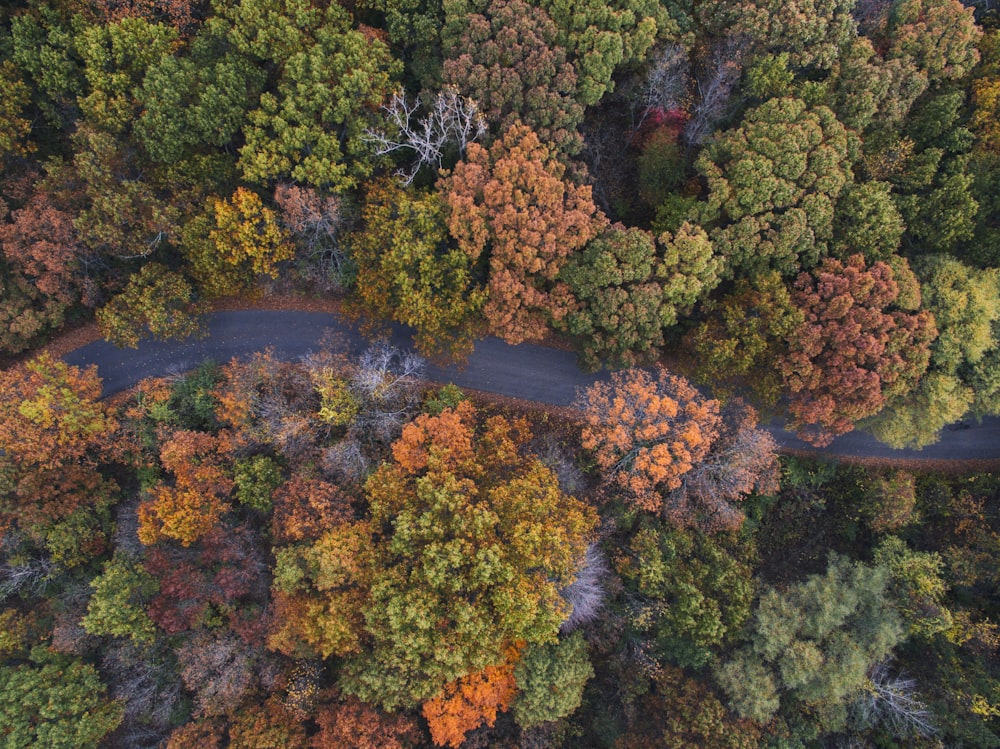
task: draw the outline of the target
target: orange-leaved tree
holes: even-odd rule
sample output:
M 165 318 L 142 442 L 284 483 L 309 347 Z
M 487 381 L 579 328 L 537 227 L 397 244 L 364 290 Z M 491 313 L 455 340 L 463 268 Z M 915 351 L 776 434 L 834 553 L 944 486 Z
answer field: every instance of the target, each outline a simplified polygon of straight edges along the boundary
M 514 661 L 519 656 L 517 648 L 508 648 L 509 660 L 467 675 L 446 685 L 441 694 L 423 704 L 422 711 L 427 720 L 433 742 L 440 746 L 448 746 L 458 749 L 468 732 L 483 725 L 493 727 L 498 712 L 504 712 L 511 706 L 516 690 L 514 675 Z
M 928 311 L 910 312 L 896 306 L 900 293 L 893 269 L 881 261 L 867 266 L 861 254 L 843 261 L 828 257 L 812 274 L 800 273 L 793 290 L 793 303 L 804 312 L 805 321 L 788 335 L 789 352 L 780 365 L 790 399 L 791 427 L 813 445 L 827 445 L 835 436 L 852 430 L 857 420 L 877 414 L 889 399 L 911 391 L 930 362 L 930 345 L 937 333 L 933 316 Z
M 0 475 L 4 479 L 0 491 L 0 529 L 15 521 L 23 527 L 64 519 L 80 507 L 94 502 L 102 493 L 97 489 L 104 483 L 97 469 L 101 454 L 118 425 L 100 400 L 101 386 L 95 367 L 80 370 L 44 354 L 24 364 L 0 372 Z
M 738 401 L 722 410 L 718 401 L 707 399 L 686 380 L 661 368 L 654 374 L 639 368 L 613 374 L 609 381 L 598 382 L 583 391 L 577 403 L 584 412 L 583 447 L 593 450 L 598 466 L 606 472 L 605 483 L 623 490 L 625 499 L 640 509 L 661 514 L 678 527 L 697 527 L 707 532 L 738 529 L 744 518 L 736 504 L 752 491 L 770 491 L 776 487 L 775 440 L 758 428 L 756 411 Z
M 160 457 L 163 467 L 175 475 L 174 485 L 161 484 L 151 489 L 151 499 L 144 501 L 139 508 L 139 538 L 145 545 L 153 544 L 165 539 L 173 539 L 187 547 L 210 532 L 230 508 L 229 496 L 234 486 L 230 472 L 224 467 L 225 451 L 224 444 L 213 434 L 178 429 L 161 447 Z
M 705 457 L 718 434 L 721 422 L 718 402 L 704 397 L 686 380 L 659 367 L 655 376 L 642 368 L 614 373 L 609 381 L 596 382 L 582 393 L 579 403 L 585 414 L 586 424 L 582 433 L 582 445 L 593 452 L 599 467 L 607 473 L 607 479 L 625 490 L 632 502 L 642 509 L 658 513 L 664 505 L 660 489 L 673 490 L 681 485 L 681 477 Z
M 565 168 L 527 125 L 515 123 L 487 150 L 475 143 L 469 144 L 466 157 L 439 186 L 449 209 L 448 228 L 462 250 L 476 263 L 488 263 L 488 298 L 483 311 L 492 331 L 512 344 L 543 336 L 549 323 L 561 321 L 575 306 L 569 286 L 557 277 L 567 258 L 593 238 L 607 221 L 592 201 L 590 186 L 576 186 L 564 176 Z

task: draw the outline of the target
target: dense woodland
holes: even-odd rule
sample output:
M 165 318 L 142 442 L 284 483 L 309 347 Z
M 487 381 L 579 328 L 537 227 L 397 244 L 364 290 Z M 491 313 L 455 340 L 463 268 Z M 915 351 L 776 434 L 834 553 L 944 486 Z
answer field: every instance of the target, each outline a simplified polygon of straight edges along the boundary
M 9 367 L 0 373 L 0 747 L 513 748 L 1000 747 L 1000 480 L 994 475 L 945 475 L 779 457 L 757 414 L 779 414 L 816 446 L 859 427 L 891 446 L 927 446 L 951 423 L 1000 413 L 1000 10 L 989 0 L 569 0 L 22 0 L 0 10 L 0 354 Z M 576 347 L 585 366 L 622 369 L 580 395 L 571 416 L 478 399 L 422 381 L 422 357 L 377 345 L 351 360 L 334 339 L 299 363 L 265 353 L 144 384 L 115 402 L 101 400 L 99 375 L 32 352 L 67 327 L 92 320 L 118 345 L 195 334 L 214 300 L 284 292 L 335 297 L 358 319 L 408 324 L 420 355 L 459 359 L 485 334 L 513 343 L 558 338 Z M 668 356 L 679 372 L 648 366 Z

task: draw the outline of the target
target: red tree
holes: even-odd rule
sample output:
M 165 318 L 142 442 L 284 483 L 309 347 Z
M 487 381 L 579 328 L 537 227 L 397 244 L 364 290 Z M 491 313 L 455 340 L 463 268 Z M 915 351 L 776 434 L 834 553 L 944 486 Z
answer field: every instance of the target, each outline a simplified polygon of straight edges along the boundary
M 932 315 L 925 311 L 910 313 L 893 307 L 900 292 L 891 268 L 881 261 L 866 267 L 863 256 L 856 254 L 844 262 L 828 257 L 812 274 L 800 273 L 793 294 L 793 302 L 805 315 L 805 322 L 788 336 L 789 352 L 780 365 L 790 399 L 791 427 L 813 445 L 827 445 L 835 436 L 852 430 L 855 422 L 878 412 L 890 397 L 901 395 L 913 388 L 929 363 L 929 346 L 937 334 Z
M 577 186 L 564 179 L 564 168 L 528 126 L 518 123 L 511 126 L 489 151 L 474 143 L 469 144 L 466 158 L 440 186 L 450 210 L 448 224 L 451 234 L 474 262 L 485 256 L 489 258 L 489 299 L 482 311 L 493 332 L 512 344 L 543 336 L 549 323 L 562 320 L 575 304 L 568 285 L 556 279 L 567 258 L 595 236 L 606 220 L 593 203 L 589 186 Z

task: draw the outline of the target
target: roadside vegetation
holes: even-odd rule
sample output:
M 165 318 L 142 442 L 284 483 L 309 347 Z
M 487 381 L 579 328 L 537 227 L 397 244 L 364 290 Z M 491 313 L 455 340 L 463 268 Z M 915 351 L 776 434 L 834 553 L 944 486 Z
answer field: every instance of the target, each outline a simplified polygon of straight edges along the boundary
M 0 743 L 5 747 L 351 747 L 774 747 L 1000 747 L 998 478 L 842 465 L 777 455 L 758 414 L 783 414 L 801 437 L 818 446 L 858 427 L 895 447 L 931 445 L 951 422 L 1000 414 L 1000 19 L 991 0 L 713 0 L 709 2 L 497 0 L 18 0 L 0 8 L 0 355 L 8 366 L 0 375 Z M 99 376 L 33 352 L 69 327 L 91 321 L 116 345 L 199 334 L 205 311 L 226 298 L 245 303 L 279 293 L 337 301 L 349 315 L 413 327 L 417 354 L 377 345 L 350 361 L 333 340 L 304 361 L 282 362 L 268 352 L 143 384 L 114 404 L 100 400 Z M 487 333 L 511 342 L 555 340 L 578 349 L 582 366 L 621 369 L 579 396 L 574 416 L 470 397 L 454 387 L 429 388 L 420 356 L 461 358 Z M 685 378 L 656 364 L 681 361 Z

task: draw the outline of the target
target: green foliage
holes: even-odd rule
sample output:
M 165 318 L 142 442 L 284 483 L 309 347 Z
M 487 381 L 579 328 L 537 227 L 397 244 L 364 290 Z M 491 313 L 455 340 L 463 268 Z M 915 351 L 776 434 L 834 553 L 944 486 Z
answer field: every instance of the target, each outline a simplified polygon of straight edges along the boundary
M 811 107 L 797 98 L 772 99 L 749 111 L 739 127 L 724 133 L 704 149 L 695 166 L 709 184 L 709 207 L 722 213 L 720 225 L 711 235 L 719 253 L 726 257 L 726 275 L 753 275 L 771 267 L 786 275 L 814 266 L 827 251 L 833 231 L 834 208 L 842 189 L 853 181 L 851 164 L 856 146 L 852 137 L 829 108 L 822 106 Z
M 582 344 L 585 364 L 596 367 L 603 358 L 614 364 L 628 365 L 655 357 L 656 349 L 663 345 L 663 330 L 676 324 L 680 315 L 689 310 L 717 284 L 720 261 L 702 228 L 685 223 L 675 234 L 665 233 L 660 237 L 660 253 L 648 232 L 616 225 L 587 245 L 583 253 L 572 257 L 561 274 L 583 306 L 567 316 L 566 327 Z
M 443 410 L 447 409 L 455 408 L 457 405 L 468 398 L 462 389 L 452 383 L 448 383 L 439 389 L 425 400 L 423 408 L 424 413 L 434 416 L 440 415 Z
M 401 68 L 382 41 L 352 28 L 350 14 L 338 3 L 329 3 L 324 11 L 314 7 L 306 0 L 249 0 L 228 8 L 225 14 L 232 25 L 228 36 L 235 49 L 261 65 L 272 66 L 278 71 L 275 89 L 261 94 L 258 107 L 249 113 L 238 164 L 246 180 L 264 185 L 281 178 L 336 191 L 357 186 L 357 180 L 369 176 L 373 166 L 363 137 L 367 126 L 375 125 L 379 106 L 390 91 Z
M 750 626 L 749 643 L 718 669 L 717 676 L 738 715 L 765 722 L 778 711 L 780 695 L 798 707 L 807 706 L 812 719 L 825 731 L 842 729 L 846 718 L 845 705 L 863 689 L 869 667 L 883 659 L 905 636 L 900 617 L 884 598 L 891 576 L 885 566 L 870 567 L 832 554 L 825 574 L 813 575 L 783 591 L 769 588 L 762 594 Z
M 124 290 L 96 313 L 103 337 L 121 347 L 137 348 L 139 342 L 147 333 L 158 340 L 179 339 L 205 332 L 200 316 L 203 306 L 196 303 L 194 290 L 184 277 L 158 263 L 146 263 L 129 281 Z
M 584 687 L 594 674 L 588 655 L 586 642 L 581 632 L 577 631 L 555 643 L 529 646 L 515 666 L 514 676 L 518 691 L 513 707 L 515 718 L 521 727 L 527 729 L 571 715 L 581 704 Z
M 953 617 L 946 605 L 948 586 L 944 579 L 944 561 L 938 553 L 914 551 L 901 538 L 889 536 L 874 550 L 873 563 L 889 570 L 891 580 L 887 590 L 908 627 L 909 636 L 928 639 L 951 628 L 953 624 Z
M 235 491 L 237 500 L 243 505 L 262 513 L 270 512 L 272 505 L 272 492 L 283 482 L 280 467 L 273 459 L 263 455 L 258 455 L 250 458 L 237 460 L 234 465 L 234 479 L 236 486 Z
M 357 267 L 355 287 L 363 306 L 373 315 L 392 319 L 415 328 L 415 343 L 420 352 L 432 354 L 469 352 L 471 344 L 473 318 L 486 300 L 484 292 L 473 284 L 471 258 L 449 241 L 444 204 L 437 195 L 406 191 L 386 182 L 379 182 L 369 193 L 363 212 L 366 229 L 353 235 L 350 244 L 352 257 Z
M 83 93 L 85 85 L 82 70 L 82 63 L 76 51 L 76 40 L 83 31 L 84 24 L 78 15 L 69 23 L 48 6 L 43 4 L 39 13 L 21 13 L 11 19 L 11 58 L 33 83 L 40 94 L 39 106 L 48 121 L 56 128 L 66 127 L 76 114 L 76 99 Z
M 31 653 L 30 661 L 16 666 L 0 666 L 0 732 L 5 749 L 27 749 L 31 747 L 44 747 L 48 749 L 94 749 L 104 737 L 118 726 L 123 717 L 123 705 L 104 699 L 105 688 L 94 668 L 75 659 L 55 654 L 43 646 L 36 646 Z
M 166 55 L 147 71 L 137 95 L 143 111 L 135 124 L 136 135 L 152 159 L 163 163 L 176 163 L 198 147 L 226 147 L 245 126 L 248 112 L 258 99 L 265 82 L 265 72 L 246 56 L 232 49 L 218 21 L 211 21 L 201 28 L 190 44 L 188 56 Z
M 996 409 L 996 389 L 988 384 L 996 378 L 996 362 L 1000 345 L 995 331 L 1000 319 L 1000 270 L 976 270 L 947 255 L 923 257 L 917 264 L 924 305 L 934 316 L 939 335 L 931 346 L 931 367 L 914 391 L 900 399 L 892 401 L 885 410 L 870 421 L 868 427 L 877 438 L 894 447 L 921 447 L 938 441 L 942 427 L 961 419 L 971 411 L 980 415 Z
M 752 549 L 743 547 L 735 537 L 723 535 L 709 536 L 698 531 L 675 529 L 660 522 L 643 519 L 629 543 L 619 569 L 626 583 L 637 592 L 642 603 L 631 615 L 632 624 L 641 634 L 654 636 L 657 649 L 667 661 L 683 667 L 701 667 L 711 662 L 714 654 L 733 639 L 750 615 L 755 592 L 751 563 Z
M 756 98 L 767 99 L 789 95 L 795 76 L 789 68 L 789 52 L 783 52 L 776 54 L 767 54 L 755 58 L 745 71 L 747 92 Z
M 221 380 L 221 371 L 218 365 L 211 361 L 206 361 L 191 373 L 177 380 L 172 387 L 168 407 L 181 428 L 197 431 L 212 431 L 217 427 L 216 410 L 218 403 L 215 393 L 215 387 Z
M 146 572 L 141 562 L 131 558 L 123 553 L 116 553 L 112 560 L 106 563 L 101 574 L 91 581 L 93 594 L 88 605 L 88 612 L 81 622 L 86 631 L 92 634 L 131 638 L 136 644 L 147 644 L 152 642 L 156 635 L 156 627 L 146 610 L 148 602 L 159 589 L 157 581 Z
M 172 51 L 177 39 L 177 31 L 168 25 L 150 23 L 143 18 L 127 17 L 117 23 L 88 26 L 76 40 L 77 50 L 83 60 L 88 93 L 78 100 L 84 116 L 90 123 L 107 132 L 122 133 L 130 126 L 138 114 L 139 106 L 135 96 L 147 70 Z
M 733 393 L 749 393 L 752 400 L 766 407 L 772 407 L 778 400 L 782 388 L 781 375 L 772 364 L 785 352 L 785 341 L 804 322 L 804 313 L 793 304 L 789 290 L 777 272 L 772 271 L 747 279 L 739 279 L 730 293 L 717 300 L 710 300 L 703 305 L 707 318 L 690 333 L 687 340 L 696 355 L 696 374 L 700 382 L 712 384 L 714 392 L 724 396 Z
M 906 226 L 891 196 L 892 186 L 886 182 L 871 181 L 858 184 L 848 185 L 838 201 L 834 218 L 834 237 L 830 250 L 841 258 L 860 252 L 869 263 L 878 260 L 888 260 L 898 248 Z

